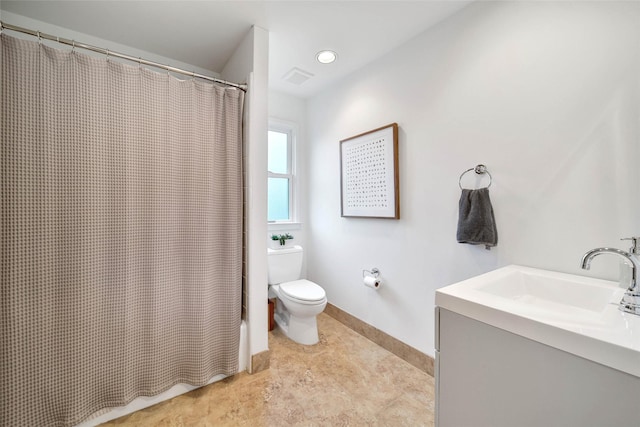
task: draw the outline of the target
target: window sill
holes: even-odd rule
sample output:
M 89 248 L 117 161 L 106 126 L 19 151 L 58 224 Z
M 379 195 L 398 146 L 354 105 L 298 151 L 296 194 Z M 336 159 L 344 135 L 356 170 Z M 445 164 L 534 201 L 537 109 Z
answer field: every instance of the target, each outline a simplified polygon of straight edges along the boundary
M 302 228 L 302 223 L 296 222 L 282 222 L 280 223 L 268 223 L 268 230 L 271 231 L 296 230 L 298 230 Z

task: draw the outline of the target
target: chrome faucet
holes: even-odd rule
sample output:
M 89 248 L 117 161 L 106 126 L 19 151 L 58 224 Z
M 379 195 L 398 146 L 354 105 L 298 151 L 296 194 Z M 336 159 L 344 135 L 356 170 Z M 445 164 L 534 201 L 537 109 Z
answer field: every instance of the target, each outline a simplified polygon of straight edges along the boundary
M 618 255 L 622 257 L 631 264 L 632 272 L 628 288 L 620 302 L 619 309 L 622 311 L 640 315 L 640 290 L 638 289 L 639 279 L 638 275 L 640 271 L 640 262 L 634 254 L 613 248 L 602 247 L 593 249 L 583 255 L 581 264 L 581 268 L 586 270 L 590 269 L 591 260 L 597 256 L 606 253 L 610 253 Z
M 624 258 L 631 263 L 632 273 L 628 289 L 630 291 L 636 291 L 638 283 L 638 273 L 640 270 L 640 263 L 635 256 L 627 252 L 613 248 L 602 247 L 600 248 L 593 249 L 584 254 L 581 265 L 582 269 L 589 270 L 592 258 L 604 253 L 611 253 L 616 254 Z

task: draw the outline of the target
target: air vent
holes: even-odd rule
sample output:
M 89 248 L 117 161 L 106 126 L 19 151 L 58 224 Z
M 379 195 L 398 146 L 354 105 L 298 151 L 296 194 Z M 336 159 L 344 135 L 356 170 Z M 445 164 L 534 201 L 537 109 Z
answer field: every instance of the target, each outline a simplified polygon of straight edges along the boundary
M 309 79 L 314 76 L 312 73 L 302 70 L 296 67 L 294 67 L 288 72 L 283 76 L 283 79 L 288 82 L 296 85 L 300 85 Z

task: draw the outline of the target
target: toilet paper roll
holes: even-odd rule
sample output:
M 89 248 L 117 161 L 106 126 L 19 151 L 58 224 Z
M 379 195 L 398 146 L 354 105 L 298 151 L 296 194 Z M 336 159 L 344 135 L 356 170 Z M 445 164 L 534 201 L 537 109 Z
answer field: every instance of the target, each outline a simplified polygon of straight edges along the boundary
M 375 289 L 379 288 L 381 284 L 380 280 L 374 277 L 370 276 L 366 276 L 363 281 L 365 286 Z

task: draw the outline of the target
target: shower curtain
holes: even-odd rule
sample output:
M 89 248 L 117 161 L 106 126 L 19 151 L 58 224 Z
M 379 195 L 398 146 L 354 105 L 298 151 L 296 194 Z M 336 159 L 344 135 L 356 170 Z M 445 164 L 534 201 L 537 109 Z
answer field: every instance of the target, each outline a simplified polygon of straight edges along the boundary
M 102 409 L 126 404 L 136 397 L 157 394 L 178 383 L 202 385 L 215 375 L 237 373 L 241 304 L 242 240 L 242 91 L 193 80 L 179 80 L 169 75 L 114 61 L 106 57 L 97 58 L 1 34 L 0 172 L 1 176 L 0 293 L 0 426 L 71 426 Z

